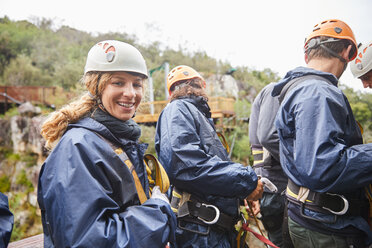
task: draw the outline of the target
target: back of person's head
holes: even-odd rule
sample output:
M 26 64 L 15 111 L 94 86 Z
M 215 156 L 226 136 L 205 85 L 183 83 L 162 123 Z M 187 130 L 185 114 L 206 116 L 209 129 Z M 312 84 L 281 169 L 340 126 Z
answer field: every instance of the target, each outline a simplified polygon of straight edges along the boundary
M 348 48 L 349 45 L 352 45 L 349 55 L 349 60 L 353 60 L 356 56 L 357 52 L 357 44 L 353 33 L 350 27 L 345 23 L 339 20 L 334 19 L 330 19 L 321 22 L 315 25 L 310 35 L 306 38 L 304 46 L 304 50 L 307 55 L 309 61 L 314 58 L 331 58 L 335 57 L 343 60 L 339 55 L 343 50 Z
M 204 88 L 206 87 L 205 81 L 201 75 L 194 69 L 188 66 L 184 65 L 179 65 L 172 69 L 167 76 L 167 88 L 172 101 L 173 100 L 183 96 L 190 95 L 202 96 L 207 98 Z
M 96 108 L 101 104 L 101 95 L 107 84 L 110 80 L 113 72 L 121 71 L 140 76 L 144 79 L 148 77 L 146 64 L 144 59 L 140 52 L 133 46 L 124 42 L 113 40 L 108 40 L 96 43 L 90 50 L 88 54 L 84 71 L 84 75 L 81 81 L 88 90 L 79 99 L 70 103 L 59 110 L 52 113 L 43 125 L 41 131 L 42 136 L 46 139 L 46 148 L 51 149 L 64 133 L 69 123 L 76 122 Z
M 370 41 L 370 42 L 363 45 L 361 43 L 358 49 L 358 54 L 354 61 L 351 62 L 350 68 L 352 73 L 354 77 L 359 78 L 363 76 L 372 70 L 372 41 Z

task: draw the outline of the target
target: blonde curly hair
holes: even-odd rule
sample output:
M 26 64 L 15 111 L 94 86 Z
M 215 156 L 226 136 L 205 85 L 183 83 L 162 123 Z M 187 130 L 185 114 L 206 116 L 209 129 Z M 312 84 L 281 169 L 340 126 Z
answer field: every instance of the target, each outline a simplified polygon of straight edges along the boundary
M 79 99 L 70 103 L 58 110 L 50 114 L 46 121 L 43 124 L 41 130 L 41 134 L 46 141 L 45 147 L 50 150 L 53 149 L 66 130 L 69 123 L 75 123 L 87 114 L 87 113 L 92 112 L 93 109 L 98 107 L 97 101 L 100 97 L 107 84 L 112 78 L 112 73 L 89 72 L 80 80 L 87 87 L 87 92 L 82 95 Z

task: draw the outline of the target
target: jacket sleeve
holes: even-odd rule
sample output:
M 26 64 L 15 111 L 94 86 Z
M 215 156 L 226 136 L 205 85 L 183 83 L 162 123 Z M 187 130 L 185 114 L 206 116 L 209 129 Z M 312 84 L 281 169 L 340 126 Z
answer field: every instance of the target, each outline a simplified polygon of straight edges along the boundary
M 119 159 L 113 152 L 102 149 L 106 144 L 98 143 L 93 138 L 86 137 L 86 141 L 89 146 L 79 143 L 75 143 L 68 139 L 60 143 L 49 157 L 43 168 L 39 181 L 39 204 L 42 203 L 45 208 L 45 219 L 49 224 L 48 229 L 52 230 L 50 235 L 56 247 L 164 247 L 168 241 L 174 241 L 175 217 L 168 203 L 158 199 L 149 199 L 142 205 L 133 205 L 133 189 L 130 184 L 125 183 L 127 175 L 114 170 L 110 164 L 120 163 Z M 126 170 L 126 166 L 119 165 Z M 44 232 L 48 233 L 44 226 Z
M 265 87 L 261 97 L 261 104 L 259 113 L 258 118 L 257 137 L 261 145 L 267 149 L 270 153 L 275 159 L 275 160 L 280 161 L 279 154 L 279 139 L 277 131 L 274 123 L 279 106 L 279 102 L 277 97 L 272 97 L 271 94 L 274 84 L 272 83 Z
M 206 149 L 216 149 L 212 146 L 222 146 L 221 142 L 216 143 L 213 141 L 215 132 L 213 128 L 209 129 L 202 126 L 205 121 L 198 118 L 205 118 L 205 117 L 192 112 L 189 108 L 181 104 L 170 104 L 160 118 L 158 125 L 156 147 L 160 161 L 165 167 L 173 185 L 190 193 L 197 192 L 205 196 L 214 195 L 244 199 L 256 188 L 257 182 L 257 177 L 251 167 L 232 162 L 228 159 L 224 160 L 218 156 L 210 154 Z M 211 147 L 205 148 L 206 138 Z M 203 130 L 198 133 L 198 129 Z
M 13 215 L 9 209 L 8 200 L 7 196 L 3 194 L 0 191 L 0 247 L 7 247 L 8 244 L 10 240 L 14 222 L 14 218 Z
M 249 120 L 249 140 L 252 147 L 257 148 L 262 148 L 262 147 L 257 136 L 258 123 L 260 110 L 260 105 L 262 93 L 262 90 L 256 97 L 253 103 L 251 108 L 251 112 Z
M 372 144 L 358 145 L 351 145 L 351 139 L 361 136 L 346 98 L 338 88 L 326 84 L 320 85 L 315 83 L 294 91 L 296 92 L 288 96 L 288 100 L 284 100 L 277 117 L 276 123 L 281 139 L 281 162 L 286 173 L 295 183 L 320 192 L 348 192 L 366 185 L 372 182 Z

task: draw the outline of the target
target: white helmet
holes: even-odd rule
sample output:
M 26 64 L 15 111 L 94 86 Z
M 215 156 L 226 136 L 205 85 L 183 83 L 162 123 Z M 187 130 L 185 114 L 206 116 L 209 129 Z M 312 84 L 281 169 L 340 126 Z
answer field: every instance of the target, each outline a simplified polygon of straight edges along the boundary
M 372 40 L 371 42 L 361 46 L 358 49 L 358 54 L 356 58 L 352 61 L 350 66 L 352 74 L 354 75 L 354 77 L 358 78 L 362 76 L 371 70 L 372 70 Z
M 98 43 L 91 48 L 88 54 L 84 71 L 84 74 L 91 71 L 119 71 L 134 72 L 139 73 L 143 75 L 147 78 L 148 77 L 146 64 L 144 59 L 140 52 L 133 46 L 127 43 L 121 41 L 113 40 L 106 40 Z

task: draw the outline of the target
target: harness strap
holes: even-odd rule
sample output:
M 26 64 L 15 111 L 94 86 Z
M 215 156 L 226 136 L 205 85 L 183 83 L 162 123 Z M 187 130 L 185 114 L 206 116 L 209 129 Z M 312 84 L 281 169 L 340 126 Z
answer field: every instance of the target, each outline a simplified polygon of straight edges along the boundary
M 108 143 L 110 146 L 123 162 L 128 168 L 132 175 L 140 202 L 142 205 L 146 200 L 147 202 L 147 197 L 144 191 L 143 187 L 141 183 L 134 167 L 132 163 L 125 152 L 124 152 L 122 148 L 119 147 L 112 142 L 101 135 L 99 133 L 95 132 L 98 136 Z
M 221 228 L 224 230 L 231 230 L 236 222 L 235 218 L 232 217 L 220 211 L 216 206 L 200 201 L 190 194 L 186 192 L 180 192 L 174 187 L 172 193 L 171 205 L 172 211 L 176 214 L 178 219 L 186 222 L 190 222 L 209 226 Z M 190 221 L 191 218 L 194 221 Z
M 121 148 L 117 148 L 115 151 L 115 152 L 127 166 L 131 173 L 135 183 L 135 185 L 140 202 L 142 205 L 146 200 L 147 202 L 147 197 L 145 193 L 141 183 L 133 165 L 129 159 L 127 155 Z
M 359 199 L 349 199 L 340 194 L 326 193 L 315 192 L 308 189 L 307 194 L 305 198 L 301 199 L 300 195 L 302 190 L 304 187 L 297 186 L 293 181 L 289 179 L 288 182 L 286 194 L 288 200 L 293 203 L 304 207 L 314 211 L 323 213 L 328 214 L 343 215 L 352 216 L 365 216 L 366 211 L 369 207 L 368 205 L 368 201 L 364 201 Z
M 285 98 L 285 97 L 287 94 L 289 92 L 298 85 L 303 82 L 309 79 L 318 79 L 322 81 L 326 82 L 331 85 L 333 85 L 329 80 L 324 77 L 318 75 L 310 74 L 311 75 L 307 75 L 300 77 L 298 77 L 288 82 L 282 89 L 279 96 L 278 95 L 279 104 L 281 104 Z

